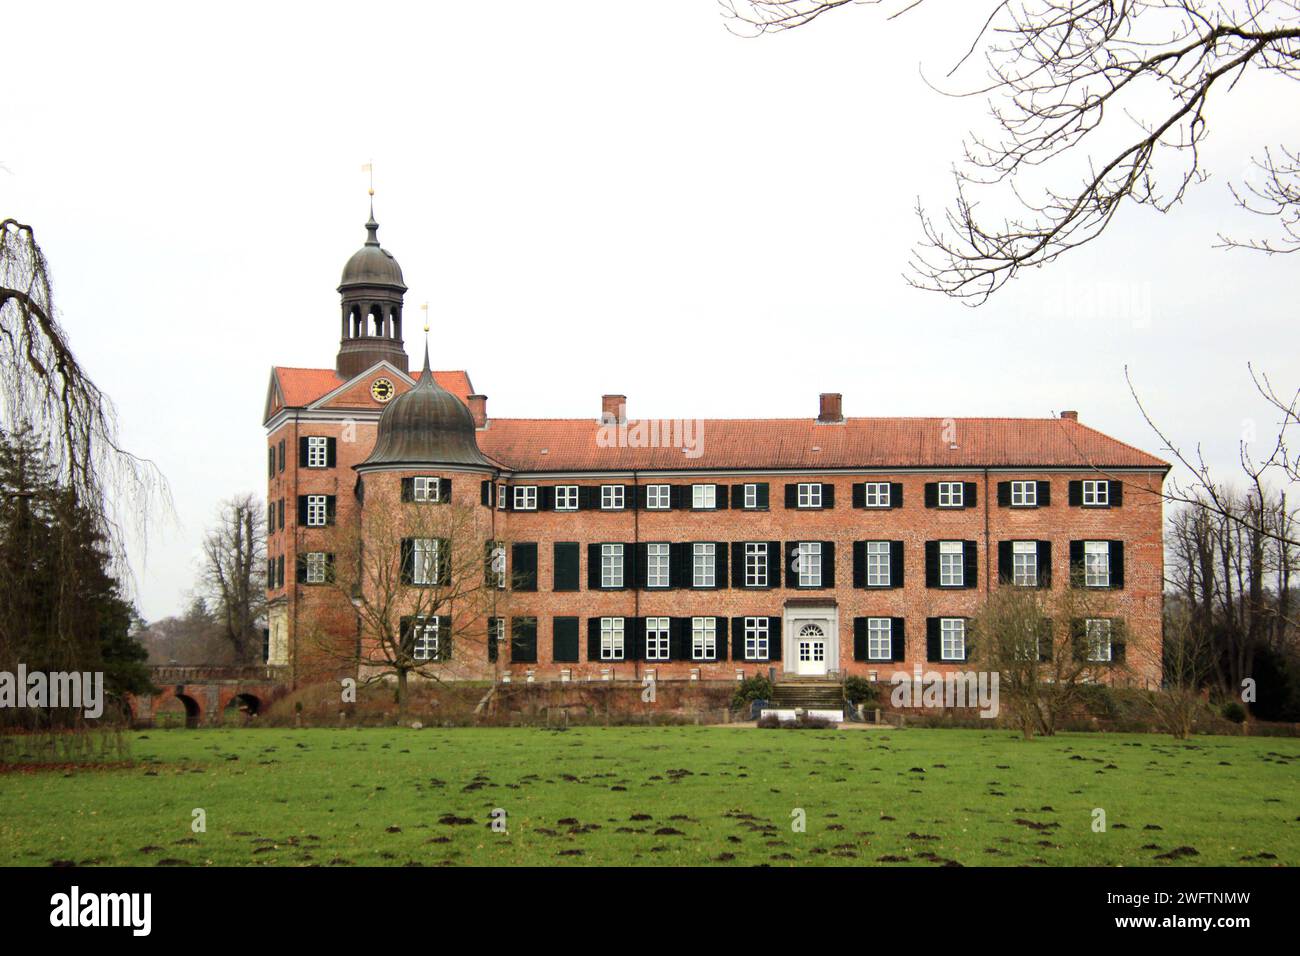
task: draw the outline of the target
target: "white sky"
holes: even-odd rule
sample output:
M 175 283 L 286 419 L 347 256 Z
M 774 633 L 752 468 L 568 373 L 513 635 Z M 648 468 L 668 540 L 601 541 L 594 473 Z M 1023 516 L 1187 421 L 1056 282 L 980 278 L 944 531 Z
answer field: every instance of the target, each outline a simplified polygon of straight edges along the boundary
M 800 31 L 754 40 L 731 36 L 709 1 L 514 3 L 229 4 L 203 9 L 173 4 L 20 4 L 5 10 L 7 91 L 0 109 L 0 212 L 33 224 L 52 266 L 61 319 L 91 376 L 117 402 L 126 447 L 157 462 L 170 482 L 179 517 L 134 554 L 141 610 L 152 619 L 181 609 L 197 570 L 199 540 L 220 499 L 243 490 L 265 495 L 262 407 L 271 364 L 331 367 L 337 349 L 339 269 L 364 238 L 366 162 L 374 160 L 381 242 L 401 261 L 407 281 L 408 352 L 419 360 L 419 303 L 429 301 L 435 367 L 467 369 L 496 416 L 596 416 L 601 392 L 626 392 L 633 417 L 814 416 L 819 391 L 842 391 L 847 415 L 1042 416 L 1077 407 L 1083 422 L 1160 454 L 1126 389 L 1122 367 L 1128 363 L 1154 416 L 1183 444 L 1199 443 L 1225 476 L 1233 474 L 1244 420 L 1254 418 L 1264 439 L 1272 423 L 1246 375 L 1250 359 L 1287 387 L 1297 384 L 1295 260 L 1211 249 L 1219 228 L 1248 225 L 1228 202 L 1226 179 L 1239 177 L 1256 145 L 1298 139 L 1300 111 L 1249 83 L 1211 115 L 1210 179 L 1173 215 L 1130 210 L 1102 240 L 1016 282 L 978 311 L 906 286 L 900 277 L 918 230 L 912 209 L 918 196 L 938 210 L 951 194 L 948 172 L 966 129 L 982 127 L 984 103 L 938 97 L 919 76 L 941 76 L 971 37 L 949 3 L 887 25 L 873 8 L 841 10 Z

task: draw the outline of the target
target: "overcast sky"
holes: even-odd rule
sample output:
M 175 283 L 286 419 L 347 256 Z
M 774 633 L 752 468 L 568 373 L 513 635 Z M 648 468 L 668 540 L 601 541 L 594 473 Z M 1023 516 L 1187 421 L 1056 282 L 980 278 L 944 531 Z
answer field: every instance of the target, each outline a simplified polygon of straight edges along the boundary
M 1078 408 L 1082 422 L 1160 455 L 1126 388 L 1127 363 L 1151 411 L 1171 434 L 1232 474 L 1245 419 L 1267 437 L 1272 422 L 1248 381 L 1250 359 L 1286 386 L 1298 383 L 1296 261 L 1211 249 L 1217 230 L 1246 224 L 1226 194 L 1258 143 L 1296 142 L 1300 114 L 1248 82 L 1212 113 L 1207 163 L 1214 176 L 1170 216 L 1132 209 L 1098 242 L 1018 280 L 979 310 L 906 287 L 901 277 L 916 232 L 916 198 L 938 209 L 950 198 L 949 169 L 967 129 L 982 127 L 983 103 L 937 96 L 920 77 L 941 75 L 972 37 L 949 3 L 887 25 L 873 8 L 842 10 L 794 33 L 749 40 L 730 35 L 709 0 L 662 0 L 654 4 L 575 2 L 158 5 L 42 2 L 5 10 L 7 91 L 0 109 L 0 212 L 32 224 L 52 266 L 60 317 L 82 362 L 117 404 L 126 447 L 157 462 L 172 486 L 178 517 L 132 554 L 141 610 L 152 619 L 181 610 L 198 568 L 198 543 L 220 500 L 242 490 L 265 495 L 263 405 L 271 365 L 332 366 L 337 348 L 339 270 L 364 239 L 366 163 L 373 160 L 380 238 L 406 272 L 408 352 L 419 361 L 419 303 L 430 303 L 434 366 L 466 369 L 496 416 L 596 417 L 602 392 L 626 392 L 633 417 L 814 416 L 819 391 L 843 391 L 846 415 L 1043 416 Z

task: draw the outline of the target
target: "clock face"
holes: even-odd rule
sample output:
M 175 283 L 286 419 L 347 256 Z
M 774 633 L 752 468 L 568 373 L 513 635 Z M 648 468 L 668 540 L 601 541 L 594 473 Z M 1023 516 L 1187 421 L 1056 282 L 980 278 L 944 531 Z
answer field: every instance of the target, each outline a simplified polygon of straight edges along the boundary
M 381 403 L 386 403 L 394 397 L 395 390 L 392 382 L 385 378 L 378 378 L 372 384 L 370 390 L 372 397 L 377 401 Z

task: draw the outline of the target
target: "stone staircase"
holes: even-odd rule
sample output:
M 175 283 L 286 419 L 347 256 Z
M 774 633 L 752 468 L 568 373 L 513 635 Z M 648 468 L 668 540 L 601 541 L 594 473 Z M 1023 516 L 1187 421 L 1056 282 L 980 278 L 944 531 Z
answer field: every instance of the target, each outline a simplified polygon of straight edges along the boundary
M 806 710 L 841 710 L 845 708 L 841 684 L 837 681 L 786 678 L 774 684 L 772 696 L 769 706 L 775 708 L 802 708 Z

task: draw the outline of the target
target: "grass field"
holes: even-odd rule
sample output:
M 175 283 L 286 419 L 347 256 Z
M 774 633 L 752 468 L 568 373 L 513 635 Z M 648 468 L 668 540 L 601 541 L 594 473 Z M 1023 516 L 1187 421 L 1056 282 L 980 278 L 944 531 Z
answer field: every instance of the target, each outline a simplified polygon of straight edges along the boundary
M 132 769 L 0 773 L 0 864 L 46 866 L 56 861 L 137 865 L 553 865 L 560 864 L 755 865 L 863 865 L 882 863 L 990 865 L 1300 865 L 1300 740 L 1202 737 L 1185 744 L 1157 736 L 1067 734 L 1026 744 L 1008 732 L 955 730 L 847 731 L 761 731 L 750 728 L 650 728 L 385 730 L 269 730 L 155 731 L 132 733 Z M 508 833 L 494 832 L 488 823 L 493 809 L 505 809 Z M 190 830 L 195 808 L 206 813 L 206 833 Z M 1094 808 L 1105 810 L 1106 832 L 1093 831 Z M 804 833 L 792 830 L 799 808 L 807 819 Z

